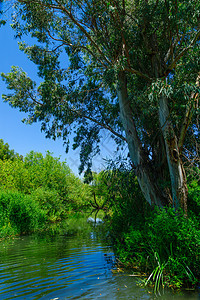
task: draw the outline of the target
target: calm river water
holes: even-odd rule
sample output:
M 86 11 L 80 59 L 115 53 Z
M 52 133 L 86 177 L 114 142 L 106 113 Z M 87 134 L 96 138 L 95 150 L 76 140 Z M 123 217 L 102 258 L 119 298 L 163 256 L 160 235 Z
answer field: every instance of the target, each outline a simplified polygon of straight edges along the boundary
M 0 242 L 0 300 L 15 299 L 24 299 L 28 300 L 33 299 L 59 300 L 70 299 L 108 299 L 112 300 L 119 299 L 155 299 L 149 288 L 142 288 L 137 285 L 138 279 L 134 277 L 130 274 L 113 271 L 115 268 L 115 258 L 113 253 L 111 247 L 103 245 L 93 231 L 89 235 L 83 236 L 79 235 L 73 236 L 42 237 L 31 236 Z M 176 295 L 166 293 L 158 298 L 165 299 L 198 299 L 198 294 Z

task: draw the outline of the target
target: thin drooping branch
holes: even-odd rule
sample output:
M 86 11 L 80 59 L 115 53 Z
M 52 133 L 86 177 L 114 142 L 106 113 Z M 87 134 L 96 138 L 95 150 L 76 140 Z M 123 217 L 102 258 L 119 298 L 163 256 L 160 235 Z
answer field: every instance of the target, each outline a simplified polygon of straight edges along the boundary
M 99 121 L 95 118 L 93 118 L 87 115 L 80 110 L 71 109 L 71 111 L 81 117 L 89 120 L 103 128 L 109 131 L 114 135 L 121 139 L 122 140 L 126 142 L 127 141 L 125 137 L 119 133 L 117 132 L 110 126 L 109 125 Z M 41 106 L 43 106 L 43 104 L 39 102 L 35 99 L 33 98 L 31 94 L 29 94 L 30 97 L 33 102 Z M 93 91 L 99 89 L 99 87 L 96 88 L 87 91 Z M 60 103 L 63 102 L 65 101 L 61 101 Z M 81 91 L 84 92 L 86 91 Z
M 27 91 L 29 96 L 34 103 L 40 106 L 43 106 L 44 104 L 36 100 L 29 91 Z
M 57 50 L 65 45 L 65 43 L 63 43 L 59 45 L 51 50 L 47 50 L 46 52 L 51 53 L 57 51 Z
M 103 128 L 110 131 L 111 133 L 124 141 L 126 141 L 126 138 L 125 137 L 114 130 L 108 125 L 98 121 L 98 120 L 93 118 L 89 116 L 88 116 L 80 111 L 75 110 L 71 110 L 75 113 L 80 116 L 93 122 Z
M 114 135 L 126 142 L 126 138 L 122 135 L 117 132 L 111 127 L 107 124 L 105 124 L 99 121 L 98 120 L 86 115 L 86 114 L 81 112 L 81 111 L 76 110 L 72 110 L 73 113 L 75 113 L 81 117 L 89 120 L 103 128 L 109 131 Z M 29 92 L 29 96 L 34 103 L 38 105 L 43 106 L 44 104 L 40 102 L 38 102 Z

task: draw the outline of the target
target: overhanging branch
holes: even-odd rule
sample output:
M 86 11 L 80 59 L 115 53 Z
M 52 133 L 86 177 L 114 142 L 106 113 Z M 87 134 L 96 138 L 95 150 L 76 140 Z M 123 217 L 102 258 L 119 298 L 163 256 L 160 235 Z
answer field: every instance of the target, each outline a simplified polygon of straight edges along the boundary
M 103 128 L 110 131 L 113 134 L 124 141 L 127 141 L 125 137 L 114 130 L 108 125 L 101 122 L 96 119 L 92 118 L 93 117 L 88 116 L 82 112 L 81 111 L 73 110 L 72 111 L 81 117 L 89 120 L 93 122 Z

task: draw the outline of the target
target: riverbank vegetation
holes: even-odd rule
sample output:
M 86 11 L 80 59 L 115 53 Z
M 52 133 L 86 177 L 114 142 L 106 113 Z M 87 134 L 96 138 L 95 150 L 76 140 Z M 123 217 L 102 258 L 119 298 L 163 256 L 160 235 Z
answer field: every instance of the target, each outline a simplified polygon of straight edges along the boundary
M 188 288 L 194 288 L 198 285 L 200 278 L 200 271 L 199 267 L 200 263 L 200 173 L 198 169 L 193 170 L 194 178 L 188 178 L 188 183 L 189 189 L 188 194 L 188 214 L 186 218 L 182 210 L 176 211 L 171 207 L 161 209 L 157 207 L 151 207 L 144 199 L 136 179 L 133 175 L 131 170 L 121 165 L 109 171 L 103 172 L 99 175 L 96 186 L 97 196 L 99 191 L 101 195 L 101 202 L 105 204 L 110 214 L 106 220 L 120 267 L 129 268 L 135 274 L 146 274 L 146 279 L 143 284 L 153 284 L 156 293 L 165 286 L 167 286 L 175 289 L 183 287 Z M 104 195 L 101 191 L 103 185 Z
M 72 213 L 86 209 L 89 205 L 90 193 L 90 188 L 72 173 L 67 164 L 52 156 L 48 151 L 45 157 L 41 153 L 31 152 L 24 157 L 14 154 L 14 150 L 9 150 L 9 146 L 1 141 L 0 153 L 4 153 L 0 160 L 0 238 L 7 236 L 19 234 L 26 234 L 31 232 L 48 230 L 49 226 L 56 223 L 58 228 L 60 222 L 66 219 Z
M 85 227 L 85 232 L 89 230 L 86 219 L 80 216 L 93 214 L 95 219 L 99 212 L 103 212 L 105 229 L 113 244 L 118 261 L 121 267 L 128 268 L 136 274 L 145 274 L 149 277 L 146 283 L 154 283 L 156 289 L 160 289 L 161 285 L 177 288 L 184 287 L 195 287 L 200 279 L 199 267 L 200 261 L 200 200 L 199 169 L 192 170 L 196 176 L 189 178 L 189 197 L 188 216 L 183 215 L 183 211 L 176 211 L 172 208 L 161 209 L 156 207 L 152 208 L 144 199 L 133 171 L 124 164 L 116 165 L 108 170 L 93 175 L 93 180 L 89 185 L 85 184 L 71 172 L 68 166 L 47 152 L 45 157 L 40 153 L 31 152 L 24 157 L 20 156 L 12 151 L 12 157 L 0 158 L 0 238 L 37 232 L 54 234 L 58 233 L 73 234 L 79 232 L 79 228 Z M 1 148 L 5 147 L 2 141 Z

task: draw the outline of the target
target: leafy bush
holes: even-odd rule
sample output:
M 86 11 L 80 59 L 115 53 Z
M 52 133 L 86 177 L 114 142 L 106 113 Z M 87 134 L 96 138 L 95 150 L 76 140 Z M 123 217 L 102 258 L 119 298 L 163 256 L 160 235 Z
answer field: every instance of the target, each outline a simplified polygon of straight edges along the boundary
M 164 266 L 162 270 L 166 282 L 169 285 L 180 287 L 182 285 L 189 285 L 196 284 L 200 277 L 199 267 L 200 263 L 200 231 L 199 224 L 195 219 L 185 218 L 181 212 L 177 214 L 174 210 L 169 208 L 170 209 L 156 209 L 145 216 L 142 223 L 140 223 L 135 220 L 131 225 L 127 231 L 119 232 L 119 237 L 115 241 L 115 247 L 120 260 L 126 265 L 133 266 L 137 263 L 141 271 L 151 273 L 158 268 L 158 261 L 160 266 Z
M 68 213 L 72 210 L 80 210 L 87 208 L 90 198 L 90 191 L 89 187 L 73 174 L 65 162 L 61 162 L 59 158 L 55 158 L 48 151 L 45 157 L 40 153 L 31 151 L 23 160 L 19 156 L 14 159 L 0 159 L 0 188 L 1 192 L 0 219 L 0 229 L 3 236 L 14 234 L 28 233 L 39 227 L 39 223 L 45 226 L 62 220 L 67 217 Z
M 171 208 L 160 209 L 150 207 L 144 200 L 133 172 L 125 167 L 120 167 L 104 173 L 104 176 L 96 186 L 98 192 L 102 187 L 102 180 L 105 180 L 103 197 L 108 199 L 109 207 L 110 211 L 107 223 L 113 242 L 116 253 L 119 259 L 124 266 L 139 269 L 141 272 L 150 273 L 150 280 L 158 279 L 155 285 L 157 289 L 163 278 L 168 285 L 179 287 L 183 285 L 196 285 L 200 277 L 200 273 L 199 269 L 200 261 L 200 228 L 198 220 L 200 209 L 200 189 L 198 181 L 195 179 L 189 181 L 188 218 L 185 218 L 181 212 L 176 212 Z
M 84 207 L 86 203 L 89 203 L 90 194 L 88 186 L 84 184 L 80 179 L 75 176 L 65 162 L 61 162 L 59 158 L 55 158 L 48 151 L 45 157 L 40 153 L 31 151 L 23 160 L 19 159 L 11 160 L 0 160 L 0 188 L 6 190 L 10 189 L 19 191 L 23 193 L 36 196 L 36 194 L 40 193 L 40 198 L 42 197 L 42 193 L 38 189 L 45 191 L 43 198 L 49 197 L 48 201 L 44 199 L 43 204 L 48 203 L 48 210 L 51 203 L 54 206 L 50 209 L 52 210 L 56 209 L 57 212 L 60 206 L 66 210 L 75 209 L 75 208 Z M 46 196 L 48 192 L 49 196 Z
M 189 212 L 193 212 L 199 219 L 200 217 L 200 182 L 199 184 L 198 180 L 193 180 L 189 183 L 188 188 L 188 208 Z
M 59 195 L 57 191 L 55 190 L 42 187 L 33 191 L 31 194 L 32 199 L 38 203 L 39 203 L 40 208 L 45 211 L 46 215 L 48 216 L 48 220 L 52 222 L 59 221 L 60 221 L 62 216 L 63 216 L 65 210 Z
M 190 277 L 188 275 L 188 269 L 196 278 L 200 278 L 199 268 L 200 262 L 200 233 L 199 222 L 194 219 L 184 217 L 180 211 L 178 214 L 173 211 L 173 209 L 169 209 L 165 210 L 156 210 L 148 220 L 145 229 L 147 238 L 150 242 L 151 247 L 154 251 L 158 252 L 160 256 L 164 261 L 168 261 L 167 269 L 172 279 L 175 275 L 182 283 L 192 282 Z
M 56 190 L 63 199 L 64 200 L 68 194 L 69 183 L 69 179 L 71 175 L 71 171 L 69 167 L 63 162 L 58 158 L 53 157 L 49 151 L 44 158 L 41 153 L 39 153 L 32 151 L 24 157 L 24 165 L 27 170 L 28 168 L 28 173 L 29 179 L 31 183 L 31 189 L 34 190 L 40 187 L 44 187 L 50 189 Z
M 127 231 L 126 230 L 134 220 L 139 220 L 135 216 L 141 215 L 145 212 L 148 205 L 147 204 L 142 195 L 136 178 L 134 174 L 133 170 L 126 169 L 125 165 L 121 165 L 118 169 L 116 165 L 112 170 L 104 171 L 100 172 L 99 174 L 95 174 L 93 180 L 91 187 L 92 193 L 95 194 L 96 201 L 99 205 L 105 209 L 108 215 L 112 216 L 112 225 L 113 233 L 116 232 L 116 239 L 119 232 Z
M 1 236 L 13 234 L 23 234 L 31 232 L 36 230 L 42 227 L 46 222 L 46 213 L 39 207 L 38 203 L 31 198 L 31 196 L 25 195 L 19 192 L 15 191 L 0 191 L 0 232 Z
M 24 162 L 20 159 L 15 159 L 14 161 L 10 160 L 6 160 L 4 161 L 0 160 L 0 188 L 6 190 L 10 189 L 20 191 L 24 193 L 30 193 L 31 187 L 32 185 L 31 180 L 28 169 L 25 167 Z

